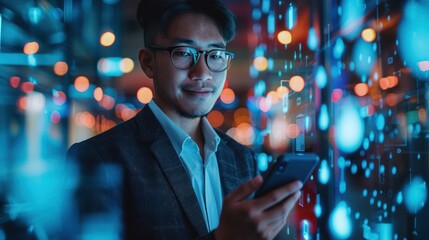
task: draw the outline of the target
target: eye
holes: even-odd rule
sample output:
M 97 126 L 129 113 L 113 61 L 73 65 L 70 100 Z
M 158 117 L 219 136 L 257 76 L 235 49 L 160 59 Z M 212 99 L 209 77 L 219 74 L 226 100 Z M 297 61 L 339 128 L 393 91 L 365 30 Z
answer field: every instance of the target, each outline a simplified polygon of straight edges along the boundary
M 190 57 L 194 54 L 192 54 L 192 50 L 190 48 L 184 47 L 177 47 L 179 48 L 175 48 L 172 53 L 173 57 Z
M 209 56 L 210 60 L 219 61 L 224 61 L 225 58 L 226 60 L 227 55 L 225 51 L 214 51 L 210 52 Z

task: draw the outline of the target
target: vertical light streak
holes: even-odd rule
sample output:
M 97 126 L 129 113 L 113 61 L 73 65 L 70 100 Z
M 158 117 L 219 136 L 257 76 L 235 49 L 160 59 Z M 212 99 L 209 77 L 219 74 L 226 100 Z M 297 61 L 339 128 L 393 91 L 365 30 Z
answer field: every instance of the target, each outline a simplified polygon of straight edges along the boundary
M 1 52 L 2 38 L 2 16 L 0 13 L 0 54 Z

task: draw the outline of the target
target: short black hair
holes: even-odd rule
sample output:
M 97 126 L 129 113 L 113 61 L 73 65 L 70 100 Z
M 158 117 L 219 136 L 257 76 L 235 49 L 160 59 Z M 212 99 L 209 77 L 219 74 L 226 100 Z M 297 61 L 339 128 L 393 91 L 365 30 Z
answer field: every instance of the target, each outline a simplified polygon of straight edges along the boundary
M 139 23 L 143 30 L 145 47 L 151 44 L 157 33 L 162 33 L 166 34 L 167 29 L 172 19 L 181 14 L 186 13 L 198 13 L 207 16 L 213 20 L 217 26 L 225 42 L 229 42 L 235 37 L 236 25 L 236 20 L 234 15 L 231 10 L 224 5 L 220 0 L 141 0 L 138 6 L 136 16 Z

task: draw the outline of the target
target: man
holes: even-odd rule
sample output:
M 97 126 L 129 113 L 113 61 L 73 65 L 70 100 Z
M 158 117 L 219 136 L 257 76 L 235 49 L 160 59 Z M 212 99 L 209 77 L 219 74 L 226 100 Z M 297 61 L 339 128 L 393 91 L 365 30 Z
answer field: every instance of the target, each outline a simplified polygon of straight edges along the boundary
M 288 216 L 300 194 L 301 183 L 297 182 L 287 185 L 257 199 L 252 199 L 253 192 L 262 184 L 262 178 L 257 173 L 257 167 L 251 150 L 241 145 L 223 133 L 212 128 L 205 117 L 209 113 L 223 89 L 226 77 L 226 71 L 234 55 L 226 50 L 226 44 L 234 37 L 235 20 L 231 12 L 219 1 L 203 1 L 199 0 L 171 1 L 143 1 L 138 5 L 137 17 L 144 31 L 145 47 L 138 52 L 142 71 L 154 82 L 154 98 L 134 118 L 90 139 L 72 146 L 69 151 L 68 158 L 79 163 L 80 180 L 76 191 L 80 224 L 100 212 L 121 212 L 122 237 L 132 239 L 273 239 L 285 225 Z M 81 233 L 85 227 L 76 230 Z

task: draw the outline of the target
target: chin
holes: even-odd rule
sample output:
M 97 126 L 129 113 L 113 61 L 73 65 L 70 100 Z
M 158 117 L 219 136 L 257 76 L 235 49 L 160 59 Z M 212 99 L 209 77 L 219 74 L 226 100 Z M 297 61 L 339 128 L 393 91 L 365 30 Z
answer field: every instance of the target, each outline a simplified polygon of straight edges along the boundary
M 179 114 L 183 117 L 191 119 L 199 118 L 207 116 L 209 114 L 210 110 L 204 111 L 200 110 L 196 111 L 192 111 L 182 110 L 184 111 L 179 111 Z

